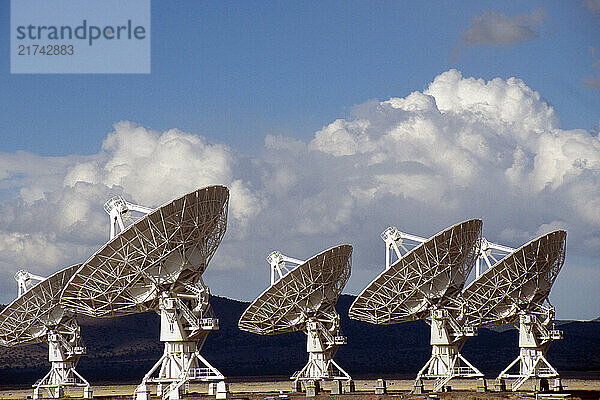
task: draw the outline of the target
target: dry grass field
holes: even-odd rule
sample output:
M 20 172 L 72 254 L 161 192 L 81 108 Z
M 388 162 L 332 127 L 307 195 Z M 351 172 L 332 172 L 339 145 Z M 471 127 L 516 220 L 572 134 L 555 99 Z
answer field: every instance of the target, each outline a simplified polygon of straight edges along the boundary
M 340 395 L 329 395 L 329 386 L 325 383 L 321 394 L 314 399 L 345 400 L 381 400 L 385 399 L 432 400 L 436 397 L 429 397 L 430 393 L 419 395 L 410 394 L 413 380 L 387 380 L 388 393 L 384 395 L 374 395 L 375 380 L 356 380 L 356 393 Z M 284 393 L 292 400 L 306 398 L 302 393 L 290 393 L 291 385 L 289 381 L 273 381 L 271 382 L 231 382 L 229 386 L 231 399 L 248 400 L 261 400 Z M 480 400 L 503 399 L 507 400 L 530 399 L 536 399 L 532 393 L 524 392 L 515 393 L 507 392 L 498 393 L 491 391 L 484 393 L 477 393 L 475 380 L 456 380 L 451 382 L 452 391 L 438 394 L 440 400 Z M 600 380 L 566 379 L 562 381 L 565 388 L 564 393 L 571 394 L 570 400 L 600 400 Z M 95 398 L 106 400 L 119 399 L 132 399 L 136 385 L 99 385 L 93 387 Z M 31 397 L 32 389 L 0 389 L 0 399 L 26 399 Z M 198 399 L 214 399 L 214 396 L 208 396 L 208 384 L 203 384 L 192 385 L 188 394 L 183 398 Z M 81 398 L 81 390 L 66 390 L 66 398 Z M 493 390 L 493 380 L 489 380 L 488 388 Z

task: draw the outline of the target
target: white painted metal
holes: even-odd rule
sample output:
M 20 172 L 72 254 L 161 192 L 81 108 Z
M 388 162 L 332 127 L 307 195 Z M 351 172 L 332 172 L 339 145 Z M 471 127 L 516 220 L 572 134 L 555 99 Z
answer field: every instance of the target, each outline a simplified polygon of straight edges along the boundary
M 347 345 L 347 338 L 339 334 L 339 316 L 336 312 L 324 313 L 318 318 L 315 316 L 308 317 L 305 325 L 305 329 L 307 336 L 307 352 L 309 356 L 308 362 L 303 368 L 292 375 L 291 379 L 296 380 L 350 380 L 351 376 L 333 360 L 335 354 L 340 345 Z
M 551 378 L 555 379 L 559 378 L 559 374 L 555 368 L 549 363 L 545 356 L 548 348 L 552 341 L 558 339 L 563 339 L 563 332 L 554 328 L 554 317 L 555 311 L 553 307 L 543 307 L 537 312 L 522 312 L 519 316 L 519 341 L 520 355 L 499 374 L 498 379 L 516 379 L 512 386 L 513 391 L 519 390 L 526 381 L 532 378 L 550 379 Z M 515 366 L 519 368 L 517 372 L 510 372 Z
M 482 224 L 481 220 L 468 220 L 453 226 L 428 239 L 404 233 L 392 227 L 385 230 L 381 236 L 386 243 L 386 269 L 364 289 L 352 305 L 349 312 L 350 318 L 377 324 L 391 324 L 410 320 L 425 319 L 431 326 L 432 356 L 416 377 L 416 382 L 426 379 L 434 379 L 434 390 L 438 391 L 451 379 L 456 377 L 471 378 L 484 376 L 459 353 L 466 338 L 475 335 L 476 331 L 459 323 L 457 316 L 460 308 L 456 306 L 456 300 L 470 272 L 474 266 L 478 254 Z M 392 264 L 391 259 L 391 248 L 396 253 L 398 260 Z M 403 240 L 407 240 L 417 243 L 411 250 Z
M 393 254 L 390 250 L 394 250 L 396 257 L 396 261 L 403 257 L 400 247 L 406 253 L 410 252 L 405 245 L 403 240 L 407 240 L 418 243 L 423 243 L 428 239 L 417 236 L 408 234 L 400 231 L 395 227 L 388 227 L 381 235 L 382 240 L 386 243 L 386 270 L 388 270 L 393 263 Z
M 300 260 L 293 258 L 285 256 L 277 251 L 273 251 L 275 252 L 270 253 L 267 259 L 271 267 L 271 285 L 275 284 L 279 280 L 281 279 L 296 266 L 303 264 L 305 261 Z M 294 266 L 292 267 L 286 264 L 286 262 L 294 264 Z
M 47 278 L 36 275 L 24 270 L 18 270 L 14 277 L 17 282 L 18 288 L 18 297 L 20 297 L 27 291 L 36 284 L 42 281 Z
M 270 265 L 271 277 L 271 286 L 260 295 L 243 313 L 238 324 L 240 329 L 258 334 L 267 335 L 303 330 L 307 335 L 307 345 L 308 361 L 304 368 L 292 375 L 291 380 L 351 380 L 350 376 L 333 359 L 340 345 L 346 344 L 346 338 L 340 334 L 339 316 L 335 310 L 335 304 L 350 275 L 352 247 L 348 245 L 341 245 L 325 251 L 305 261 L 285 256 L 278 252 L 272 253 L 266 258 Z M 291 263 L 297 265 L 293 267 L 285 263 Z
M 75 319 L 75 316 L 63 321 L 60 326 L 53 329 L 48 332 L 47 337 L 49 360 L 51 363 L 51 370 L 41 379 L 36 382 L 34 386 L 37 389 L 46 389 L 55 396 L 59 397 L 63 387 L 70 386 L 89 388 L 89 383 L 75 370 L 80 356 L 86 354 L 86 350 L 81 341 L 80 329 Z
M 566 247 L 566 231 L 555 231 L 531 241 L 503 258 L 469 285 L 462 293 L 463 305 L 462 321 L 468 326 L 476 327 L 505 324 L 514 324 L 518 326 L 520 355 L 499 375 L 498 379 L 517 378 L 512 387 L 513 392 L 519 390 L 529 378 L 558 378 L 558 373 L 546 360 L 545 355 L 550 343 L 554 340 L 562 338 L 562 333 L 554 328 L 554 309 L 547 301 L 552 286 L 564 262 Z M 518 373 L 508 372 L 518 365 Z M 505 251 L 510 248 L 501 248 Z
M 53 397 L 61 397 L 65 386 L 84 387 L 84 398 L 90 398 L 92 393 L 89 384 L 75 369 L 81 355 L 85 354 L 85 348 L 81 341 L 81 333 L 74 314 L 63 309 L 60 304 L 60 294 L 67 281 L 80 266 L 74 265 L 60 271 L 45 279 L 22 270 L 15 275 L 19 289 L 19 297 L 0 312 L 0 344 L 7 346 L 18 346 L 44 342 L 48 342 L 48 358 L 51 364 L 51 370 L 34 384 L 34 398 L 40 398 L 45 390 Z M 41 281 L 31 288 L 32 280 Z
M 483 273 L 481 264 L 481 260 L 484 259 L 487 269 L 492 268 L 493 265 L 497 263 L 503 258 L 514 251 L 515 249 L 510 247 L 501 245 L 494 243 L 489 242 L 484 238 L 482 238 L 480 244 L 480 251 L 479 256 L 476 261 L 476 279 Z
M 202 381 L 224 379 L 223 375 L 214 368 L 199 353 L 209 332 L 218 328 L 218 321 L 213 315 L 209 305 L 209 292 L 201 277 L 222 239 L 226 228 L 229 193 L 227 188 L 222 186 L 212 186 L 192 192 L 156 209 L 124 229 L 119 220 L 131 210 L 145 212 L 144 208 L 128 203 L 121 198 L 113 199 L 107 203 L 106 210 L 121 231 L 84 263 L 69 281 L 64 290 L 62 300 L 65 307 L 76 312 L 96 317 L 110 317 L 154 310 L 161 314 L 161 327 L 160 340 L 165 343 L 165 349 L 162 357 L 146 375 L 136 391 L 137 399 L 149 399 L 148 384 L 157 384 L 163 398 L 178 399 L 190 381 Z
M 157 384 L 161 389 L 159 395 L 172 399 L 179 399 L 185 385 L 192 381 L 221 381 L 226 378 L 199 353 L 209 333 L 213 330 L 218 330 L 218 321 L 210 308 L 208 287 L 201 283 L 201 287 L 189 286 L 190 292 L 171 297 L 167 293 L 163 293 L 159 301 L 159 310 L 161 318 L 160 340 L 165 343 L 163 355 L 143 378 L 140 388 L 138 399 L 146 397 L 144 389 L 149 384 Z
M 131 211 L 135 211 L 145 215 L 151 213 L 154 209 L 135 204 L 128 202 L 121 196 L 114 196 L 105 203 L 104 208 L 110 218 L 110 239 L 113 239 L 116 234 L 118 229 L 121 231 L 125 230 L 125 226 L 124 221 L 131 220 Z
M 421 382 L 422 379 L 434 379 L 433 391 L 441 391 L 452 378 L 482 378 L 485 376 L 465 358 L 460 353 L 465 341 L 469 337 L 476 336 L 476 331 L 460 324 L 454 317 L 452 312 L 446 308 L 433 308 L 431 312 L 429 321 L 430 325 L 430 343 L 432 346 L 432 354 L 430 358 L 423 368 L 418 373 L 415 382 Z

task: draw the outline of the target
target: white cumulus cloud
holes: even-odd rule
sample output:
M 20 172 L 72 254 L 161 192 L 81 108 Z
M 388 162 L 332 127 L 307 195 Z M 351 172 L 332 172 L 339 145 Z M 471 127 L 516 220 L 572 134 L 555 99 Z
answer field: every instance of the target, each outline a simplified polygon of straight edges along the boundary
M 262 154 L 245 155 L 224 144 L 208 142 L 204 137 L 174 129 L 161 132 L 129 122 L 118 122 L 96 155 L 47 158 L 24 153 L 0 154 L 0 185 L 4 197 L 0 207 L 0 280 L 5 302 L 15 290 L 11 275 L 22 266 L 48 274 L 73 262 L 81 262 L 107 239 L 109 225 L 101 204 L 112 195 L 121 194 L 131 201 L 153 207 L 199 187 L 215 184 L 226 184 L 231 190 L 228 232 L 205 277 L 214 293 L 250 301 L 267 286 L 268 273 L 264 259 L 272 249 L 297 258 L 305 258 L 341 242 L 354 244 L 353 275 L 346 290 L 357 293 L 374 277 L 383 265 L 383 244 L 378 236 L 389 224 L 414 234 L 427 236 L 463 219 L 482 217 L 487 239 L 516 247 L 552 229 L 567 229 L 569 246 L 564 273 L 574 277 L 561 282 L 571 282 L 591 266 L 580 260 L 597 260 L 600 255 L 600 139 L 586 130 L 563 130 L 555 110 L 519 78 L 485 80 L 466 77 L 454 69 L 436 76 L 426 90 L 379 101 L 370 101 L 355 107 L 351 115 L 323 126 L 308 143 L 281 135 L 267 135 Z M 596 300 L 580 299 L 589 308 L 572 317 L 592 317 L 600 305 Z M 600 290 L 598 281 L 581 281 L 585 293 Z M 560 310 L 561 301 L 572 305 L 572 299 L 552 298 Z M 48 258 L 39 261 L 34 255 L 48 250 Z M 579 257 L 571 266 L 569 257 Z
M 229 217 L 234 237 L 243 237 L 250 218 L 257 214 L 261 207 L 260 199 L 234 171 L 237 167 L 237 157 L 232 149 L 225 145 L 209 143 L 205 138 L 173 129 L 161 133 L 131 122 L 123 121 L 115 124 L 114 131 L 107 136 L 100 151 L 90 156 L 41 157 L 28 153 L 0 154 L 0 183 L 5 192 L 5 199 L 0 207 L 0 260 L 4 301 L 11 298 L 15 290 L 11 275 L 22 267 L 43 275 L 48 275 L 75 262 L 83 262 L 102 244 L 108 239 L 108 221 L 102 204 L 112 195 L 123 195 L 128 201 L 154 207 L 193 190 L 215 184 L 224 184 L 230 188 L 231 202 Z

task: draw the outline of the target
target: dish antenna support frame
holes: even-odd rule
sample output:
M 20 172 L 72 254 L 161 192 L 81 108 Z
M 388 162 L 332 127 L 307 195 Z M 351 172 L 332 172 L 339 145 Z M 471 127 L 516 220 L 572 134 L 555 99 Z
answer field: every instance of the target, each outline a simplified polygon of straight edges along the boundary
M 80 328 L 76 321 L 74 314 L 68 321 L 60 326 L 49 330 L 47 334 L 48 350 L 48 359 L 51 364 L 51 369 L 45 376 L 37 381 L 34 385 L 34 392 L 33 399 L 42 399 L 42 390 L 47 390 L 53 398 L 60 398 L 64 397 L 64 386 L 83 387 L 84 391 L 83 396 L 84 399 L 91 399 L 93 395 L 90 385 L 75 369 L 78 363 L 80 356 L 86 354 L 86 350 L 81 341 L 81 337 Z
M 420 370 L 415 380 L 415 388 L 423 388 L 422 379 L 435 379 L 433 391 L 441 391 L 446 384 L 453 378 L 484 378 L 483 374 L 467 360 L 460 352 L 466 339 L 477 335 L 476 330 L 468 327 L 461 326 L 446 308 L 433 308 L 430 313 L 430 321 L 426 320 L 430 326 L 430 344 L 432 348 L 432 355 L 425 365 Z M 404 256 L 400 249 L 404 250 L 405 254 L 410 250 L 405 246 L 404 239 L 421 244 L 429 239 L 399 231 L 395 226 L 391 226 L 382 232 L 381 237 L 386 245 L 386 271 L 390 268 L 393 263 L 391 249 L 396 254 L 397 260 Z
M 83 345 L 81 338 L 81 331 L 74 314 L 69 314 L 66 319 L 61 319 L 60 323 L 49 325 L 43 322 L 46 332 L 46 340 L 48 344 L 48 360 L 51 364 L 51 369 L 45 376 L 35 382 L 34 387 L 33 399 L 42 399 L 44 389 L 52 398 L 60 398 L 64 396 L 64 386 L 83 387 L 83 399 L 91 399 L 93 394 L 90 384 L 76 370 L 80 356 L 86 354 L 86 349 Z M 14 276 L 18 289 L 18 299 L 33 287 L 47 279 L 38 275 L 33 274 L 21 268 Z
M 465 340 L 469 337 L 477 336 L 477 330 L 460 325 L 445 308 L 435 308 L 431 310 L 429 323 L 430 327 L 430 344 L 432 347 L 432 354 L 430 358 L 418 373 L 415 382 L 415 389 L 423 387 L 422 379 L 434 379 L 433 391 L 437 392 L 442 391 L 445 385 L 453 378 L 484 378 L 484 375 L 463 356 L 460 352 L 464 344 Z
M 476 280 L 483 273 L 482 268 L 482 258 L 488 270 L 489 269 L 502 258 L 515 251 L 515 249 L 510 247 L 494 243 L 488 241 L 484 238 L 481 238 L 480 243 L 479 250 L 479 254 L 476 260 Z M 498 260 L 498 252 L 501 256 Z
M 284 255 L 278 251 L 273 251 L 268 255 L 266 259 L 270 266 L 270 282 L 271 286 L 284 277 L 284 276 L 294 268 L 289 266 L 285 264 L 287 263 L 295 264 L 294 267 L 303 264 L 305 261 L 290 257 Z
M 131 210 L 145 214 L 151 213 L 155 209 L 131 203 L 127 201 L 121 196 L 114 196 L 104 203 L 104 208 L 110 218 L 110 239 L 112 239 L 118 234 L 117 230 L 121 233 L 125 228 L 124 221 L 131 219 Z
M 519 336 L 519 356 L 499 374 L 497 381 L 502 382 L 506 379 L 516 379 L 511 386 L 511 391 L 518 391 L 526 381 L 532 378 L 538 379 L 554 379 L 553 390 L 562 390 L 562 383 L 558 372 L 549 362 L 545 356 L 550 345 L 553 341 L 563 339 L 563 332 L 556 329 L 554 324 L 555 308 L 550 306 L 540 306 L 537 310 L 520 312 L 518 324 Z M 509 371 L 518 365 L 518 373 L 513 373 Z
M 306 322 L 305 332 L 307 335 L 307 351 L 309 358 L 307 364 L 300 370 L 294 373 L 290 379 L 295 381 L 318 380 L 351 380 L 350 375 L 333 360 L 339 346 L 347 344 L 347 338 L 339 334 L 340 320 L 339 315 L 334 312 L 330 314 L 323 314 L 318 318 L 315 316 L 309 316 Z
M 319 316 L 313 315 L 307 315 L 305 324 L 306 342 L 306 351 L 308 355 L 308 361 L 302 369 L 294 373 L 290 379 L 294 381 L 335 379 L 348 380 L 352 379 L 348 373 L 333 360 L 338 347 L 347 343 L 346 337 L 339 334 L 340 326 L 340 317 L 335 311 L 331 313 L 324 313 Z M 287 256 L 278 251 L 273 251 L 267 257 L 271 272 L 271 287 L 294 268 L 307 262 Z
M 31 273 L 25 270 L 21 269 L 15 273 L 14 278 L 16 280 L 18 288 L 18 297 L 20 297 L 32 287 L 36 284 L 46 279 L 46 278 Z
M 323 313 L 319 316 L 313 315 L 305 315 L 306 321 L 304 330 L 307 335 L 307 343 L 308 363 L 300 370 L 295 372 L 289 379 L 296 381 L 313 380 L 351 380 L 350 375 L 333 360 L 339 346 L 347 343 L 347 338 L 339 334 L 340 320 L 339 315 L 334 311 L 330 313 Z M 294 268 L 306 262 L 298 259 L 286 256 L 278 251 L 272 251 L 265 260 L 270 264 L 271 280 L 271 287 Z
M 161 293 L 159 300 L 159 311 L 161 323 L 160 330 L 160 339 L 164 344 L 164 351 L 161 357 L 148 372 L 144 377 L 141 384 L 136 388 L 136 400 L 150 400 L 150 392 L 147 384 L 157 384 L 157 395 L 164 399 L 177 400 L 181 399 L 181 389 L 191 381 L 224 381 L 225 377 L 199 353 L 209 333 L 213 330 L 219 330 L 218 320 L 214 315 L 209 303 L 210 294 L 209 289 L 200 278 L 200 286 L 184 284 L 187 291 L 183 293 L 172 294 L 166 291 Z M 158 376 L 153 376 L 158 370 Z
M 408 234 L 398 230 L 395 226 L 390 226 L 379 235 L 386 244 L 386 271 L 390 268 L 393 263 L 393 254 L 396 253 L 396 260 L 402 258 L 401 247 L 407 254 L 409 251 L 404 245 L 404 240 L 408 240 L 420 243 L 424 243 L 427 239 L 419 236 Z M 394 253 L 392 253 L 393 249 Z

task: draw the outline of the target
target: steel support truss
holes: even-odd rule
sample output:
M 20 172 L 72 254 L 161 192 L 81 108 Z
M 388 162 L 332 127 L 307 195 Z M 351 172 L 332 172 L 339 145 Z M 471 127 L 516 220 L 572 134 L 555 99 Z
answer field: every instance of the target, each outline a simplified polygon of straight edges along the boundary
M 277 251 L 270 253 L 267 260 L 270 265 L 271 286 L 260 295 L 244 312 L 240 318 L 238 325 L 241 330 L 263 335 L 302 331 L 307 335 L 307 346 L 308 360 L 305 366 L 290 377 L 297 389 L 304 382 L 308 392 L 311 384 L 306 381 L 338 380 L 351 380 L 350 375 L 336 363 L 333 359 L 339 347 L 347 342 L 345 337 L 340 334 L 340 318 L 334 308 L 342 289 L 350 276 L 352 247 L 348 245 L 339 245 L 331 248 L 316 255 L 305 261 L 286 256 Z
M 218 320 L 214 316 L 209 304 L 209 290 L 203 283 L 200 287 L 193 285 L 185 285 L 186 292 L 174 294 L 167 292 L 162 293 L 159 302 L 159 311 L 161 320 L 160 339 L 164 344 L 164 353 L 145 376 L 136 390 L 136 400 L 150 400 L 149 384 L 157 384 L 157 395 L 164 399 L 177 400 L 185 393 L 190 382 L 224 381 L 225 377 L 200 354 L 203 345 L 209 333 L 213 330 L 218 330 Z
M 431 307 L 428 322 L 431 328 L 430 337 L 430 343 L 432 347 L 431 357 L 419 372 L 415 380 L 415 393 L 422 389 L 424 379 L 434 379 L 433 390 L 437 392 L 442 390 L 447 383 L 454 378 L 483 378 L 483 374 L 459 353 L 466 339 L 477 334 L 475 329 L 457 321 L 453 315 L 460 315 L 460 306 L 456 304 L 436 306 Z M 386 272 L 394 264 L 393 255 L 399 260 L 409 253 L 409 249 L 426 242 L 426 238 L 401 232 L 395 227 L 389 227 L 380 235 L 386 244 Z M 481 242 L 480 240 L 475 248 L 478 255 Z M 479 275 L 479 263 L 477 258 L 477 272 Z M 450 303 L 456 303 L 456 299 L 451 299 Z M 466 280 L 467 271 L 463 276 Z M 464 265 L 472 265 L 470 262 Z
M 37 381 L 34 385 L 34 399 L 39 399 L 43 397 L 44 389 L 52 397 L 57 398 L 64 397 L 64 387 L 82 387 L 84 390 L 83 398 L 92 398 L 92 391 L 90 385 L 75 369 L 79 360 L 80 356 L 86 353 L 86 349 L 81 342 L 80 328 L 77 323 L 75 317 L 73 316 L 58 328 L 50 329 L 47 334 L 48 350 L 48 358 L 51 364 L 51 369 L 45 376 Z
M 323 311 L 313 315 L 305 316 L 305 332 L 307 336 L 307 344 L 308 362 L 301 370 L 294 373 L 290 379 L 295 381 L 314 380 L 350 380 L 351 376 L 333 360 L 339 346 L 347 343 L 347 338 L 339 334 L 340 322 L 339 316 L 334 309 L 328 312 Z M 279 251 L 274 251 L 267 256 L 267 261 L 270 265 L 271 277 L 271 285 L 273 285 L 293 269 L 294 265 L 302 265 L 305 261 L 283 255 Z
M 484 378 L 483 374 L 459 353 L 467 337 L 476 336 L 476 332 L 473 328 L 463 327 L 458 324 L 447 309 L 432 309 L 430 320 L 431 332 L 430 343 L 432 346 L 432 356 L 419 372 L 415 381 L 415 388 L 422 386 L 422 379 L 435 379 L 433 390 L 435 392 L 443 390 L 444 386 L 453 378 Z
M 104 204 L 104 208 L 110 218 L 110 239 L 112 239 L 121 231 L 125 230 L 124 221 L 132 220 L 131 211 L 135 211 L 144 214 L 148 214 L 154 210 L 151 208 L 146 207 L 128 202 L 121 196 L 114 196 Z
M 307 344 L 308 362 L 303 368 L 292 375 L 291 379 L 295 381 L 316 380 L 351 380 L 350 375 L 336 363 L 333 359 L 340 345 L 343 345 L 347 343 L 346 337 L 339 335 L 339 315 L 334 311 L 328 313 L 319 315 L 319 318 L 312 316 L 307 317 L 305 332 L 307 335 Z
M 519 342 L 520 352 L 518 357 L 501 372 L 497 379 L 500 381 L 506 379 L 516 379 L 512 384 L 511 391 L 518 391 L 527 380 L 532 379 L 555 379 L 554 389 L 559 390 L 561 386 L 558 372 L 548 361 L 545 356 L 549 346 L 554 340 L 563 339 L 562 331 L 555 329 L 554 324 L 555 310 L 553 306 L 546 307 L 541 305 L 539 309 L 533 312 L 522 312 L 519 316 Z M 509 372 L 516 369 L 518 365 L 518 372 Z M 533 384 L 535 387 L 535 380 Z

